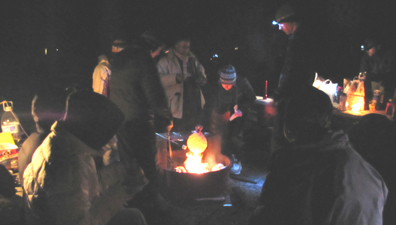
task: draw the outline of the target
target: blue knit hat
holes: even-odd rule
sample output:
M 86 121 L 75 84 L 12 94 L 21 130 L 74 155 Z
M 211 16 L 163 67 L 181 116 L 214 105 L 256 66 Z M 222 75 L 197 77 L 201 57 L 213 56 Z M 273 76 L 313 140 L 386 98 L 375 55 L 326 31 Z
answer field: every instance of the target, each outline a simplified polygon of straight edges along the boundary
M 235 68 L 231 65 L 227 65 L 220 69 L 218 72 L 220 76 L 220 82 L 223 84 L 234 84 L 234 83 L 236 79 L 236 73 Z

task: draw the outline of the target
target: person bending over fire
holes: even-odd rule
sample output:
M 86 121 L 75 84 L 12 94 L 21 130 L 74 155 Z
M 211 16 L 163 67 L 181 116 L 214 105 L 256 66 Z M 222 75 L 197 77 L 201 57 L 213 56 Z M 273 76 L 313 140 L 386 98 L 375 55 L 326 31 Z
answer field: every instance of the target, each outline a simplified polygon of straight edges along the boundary
M 221 138 L 221 150 L 222 154 L 234 159 L 234 164 L 231 170 L 232 173 L 239 174 L 242 168 L 240 163 L 236 158 L 238 147 L 241 147 L 241 142 L 240 137 L 244 123 L 248 113 L 249 109 L 253 104 L 256 98 L 256 96 L 249 82 L 246 78 L 237 76 L 235 69 L 232 65 L 226 65 L 219 70 L 219 81 L 214 93 L 210 97 L 207 101 L 201 114 L 198 120 L 199 125 L 195 126 L 197 130 L 202 130 L 205 124 L 209 125 L 209 129 L 210 133 Z

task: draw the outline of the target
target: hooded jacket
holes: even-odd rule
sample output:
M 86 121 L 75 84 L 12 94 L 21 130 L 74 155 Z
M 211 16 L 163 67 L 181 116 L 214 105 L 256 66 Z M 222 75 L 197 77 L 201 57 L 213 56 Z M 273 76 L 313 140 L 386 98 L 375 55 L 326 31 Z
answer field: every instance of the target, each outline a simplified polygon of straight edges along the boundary
M 67 111 L 64 121 L 58 121 L 52 127 L 52 131 L 34 153 L 32 161 L 27 167 L 24 173 L 24 181 L 23 185 L 27 200 L 28 207 L 26 224 L 71 224 L 75 225 L 84 224 L 106 224 L 111 218 L 135 192 L 142 185 L 146 183 L 145 177 L 139 177 L 130 183 L 129 189 L 122 184 L 125 180 L 125 167 L 119 163 L 105 168 L 101 171 L 97 171 L 93 156 L 102 154 L 99 149 L 112 138 L 124 119 L 123 114 L 109 99 L 97 93 L 84 91 L 72 94 L 68 100 Z
M 275 152 L 270 161 L 269 168 L 269 173 L 263 186 L 259 205 L 253 214 L 249 224 L 283 225 L 288 224 L 298 225 L 302 224 L 307 225 L 365 225 L 382 224 L 382 213 L 388 192 L 387 188 L 382 178 L 376 170 L 368 163 L 350 146 L 347 135 L 341 131 L 329 134 L 325 139 L 316 143 L 296 146 Z

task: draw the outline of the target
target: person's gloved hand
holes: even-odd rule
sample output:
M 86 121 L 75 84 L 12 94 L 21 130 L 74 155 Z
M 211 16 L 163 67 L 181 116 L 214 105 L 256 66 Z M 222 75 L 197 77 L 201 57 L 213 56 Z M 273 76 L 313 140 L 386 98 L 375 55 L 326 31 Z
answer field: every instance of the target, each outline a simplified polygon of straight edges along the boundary
M 203 126 L 202 125 L 198 125 L 195 127 L 195 131 L 198 133 L 202 132 L 203 128 Z
M 183 82 L 185 78 L 183 74 L 182 73 L 178 73 L 177 75 L 176 73 L 176 82 L 178 83 L 182 83 Z
M 142 190 L 144 186 L 148 184 L 148 181 L 142 169 L 135 163 L 131 164 L 127 164 L 125 172 L 124 175 L 124 180 L 122 184 L 126 189 L 129 194 L 133 194 L 138 192 Z
M 231 121 L 235 119 L 235 118 L 242 117 L 243 114 L 242 111 L 238 110 L 238 105 L 235 105 L 234 108 L 234 115 L 233 113 L 229 119 L 229 121 Z

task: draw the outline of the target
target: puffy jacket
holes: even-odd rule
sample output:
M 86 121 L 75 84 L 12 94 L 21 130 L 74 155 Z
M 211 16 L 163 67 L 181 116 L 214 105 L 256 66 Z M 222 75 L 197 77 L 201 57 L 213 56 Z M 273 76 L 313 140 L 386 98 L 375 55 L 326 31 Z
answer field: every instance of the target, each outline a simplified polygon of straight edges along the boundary
M 31 224 L 49 225 L 56 224 L 71 224 L 75 225 L 90 224 L 106 224 L 110 219 L 136 191 L 140 189 L 147 181 L 140 173 L 132 180 L 126 180 L 126 168 L 120 163 L 105 167 L 98 172 L 92 156 L 101 155 L 100 148 L 112 138 L 122 122 L 124 117 L 120 110 L 106 97 L 96 93 L 83 91 L 72 94 L 68 100 L 68 107 L 65 119 L 54 124 L 51 132 L 33 154 L 32 161 L 25 170 L 23 178 L 23 185 L 27 200 L 28 206 L 26 223 Z M 128 182 L 128 186 L 123 185 Z
M 251 218 L 250 225 L 256 224 L 281 225 L 291 224 L 296 225 L 302 224 L 307 225 L 381 225 L 383 208 L 388 194 L 388 189 L 379 173 L 356 152 L 349 144 L 347 135 L 340 131 L 334 133 L 330 133 L 327 138 L 316 143 L 302 145 L 276 151 L 271 158 L 269 166 L 269 173 L 263 186 L 259 205 Z

